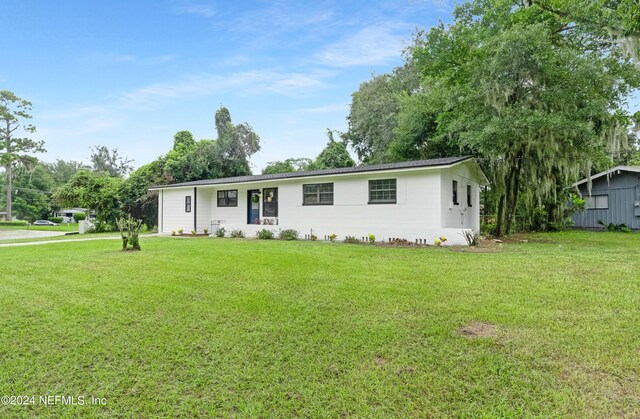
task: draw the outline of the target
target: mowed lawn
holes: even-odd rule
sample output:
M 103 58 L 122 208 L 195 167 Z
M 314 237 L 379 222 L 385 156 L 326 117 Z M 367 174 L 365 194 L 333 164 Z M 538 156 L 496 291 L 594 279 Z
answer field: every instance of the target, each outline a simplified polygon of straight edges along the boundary
M 571 232 L 527 237 L 528 243 L 507 244 L 494 253 L 470 253 L 441 248 L 388 248 L 346 244 L 195 238 L 142 238 L 142 253 L 121 253 L 118 241 L 95 241 L 0 249 L 0 395 L 36 395 L 36 406 L 0 406 L 0 417 L 44 415 L 147 417 L 192 416 L 428 417 L 445 416 L 640 416 L 640 234 Z M 48 406 L 37 403 L 39 395 L 105 397 L 107 406 Z M 465 336 L 459 330 L 475 322 L 485 323 L 491 332 L 485 337 Z

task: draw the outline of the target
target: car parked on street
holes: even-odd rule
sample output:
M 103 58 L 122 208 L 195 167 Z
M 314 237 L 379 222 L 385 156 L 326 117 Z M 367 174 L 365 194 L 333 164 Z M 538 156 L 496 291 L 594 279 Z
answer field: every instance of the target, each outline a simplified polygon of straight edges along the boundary
M 33 226 L 58 226 L 58 224 L 52 222 L 47 220 L 37 220 L 32 223 Z

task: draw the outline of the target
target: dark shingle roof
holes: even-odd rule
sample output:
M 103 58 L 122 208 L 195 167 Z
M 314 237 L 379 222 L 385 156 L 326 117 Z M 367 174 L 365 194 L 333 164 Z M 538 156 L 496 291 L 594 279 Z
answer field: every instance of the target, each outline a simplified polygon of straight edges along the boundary
M 261 181 L 287 179 L 316 176 L 321 176 L 354 173 L 362 173 L 387 170 L 442 166 L 454 164 L 472 158 L 467 155 L 462 157 L 452 157 L 424 160 L 402 162 L 343 168 L 303 171 L 298 172 L 258 175 L 243 176 L 202 180 L 174 184 L 155 186 L 150 189 L 156 189 L 180 187 L 191 186 L 198 186 L 252 182 Z

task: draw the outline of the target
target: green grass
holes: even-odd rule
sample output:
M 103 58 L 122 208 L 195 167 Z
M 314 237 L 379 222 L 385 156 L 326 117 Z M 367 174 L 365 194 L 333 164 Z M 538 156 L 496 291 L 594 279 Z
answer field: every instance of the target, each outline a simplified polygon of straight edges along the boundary
M 0 225 L 0 230 L 24 230 L 47 231 L 58 231 L 65 232 L 74 231 L 78 231 L 78 224 L 61 224 L 57 226 L 35 226 L 31 225 L 19 226 L 12 226 Z
M 118 241 L 96 241 L 1 249 L 3 265 L 0 276 L 0 395 L 61 395 L 105 397 L 107 406 L 0 406 L 1 417 L 40 415 L 150 417 L 232 416 L 397 417 L 482 416 L 640 416 L 640 234 L 570 233 L 530 236 L 527 244 L 506 244 L 497 253 L 465 253 L 442 248 L 390 248 L 332 243 L 212 239 L 147 238 L 142 240 L 143 252 L 121 253 Z M 497 325 L 496 337 L 473 339 L 460 335 L 459 328 L 476 320 Z

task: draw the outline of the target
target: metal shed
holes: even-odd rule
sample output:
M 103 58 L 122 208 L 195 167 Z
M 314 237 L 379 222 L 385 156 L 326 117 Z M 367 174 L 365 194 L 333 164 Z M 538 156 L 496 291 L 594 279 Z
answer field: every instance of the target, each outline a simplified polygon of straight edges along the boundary
M 574 226 L 586 228 L 599 228 L 598 219 L 607 223 L 624 224 L 633 229 L 640 229 L 640 166 L 618 166 L 584 179 L 574 184 L 581 194 L 587 201 L 585 210 L 573 215 Z M 588 182 L 591 178 L 591 190 L 588 189 Z

